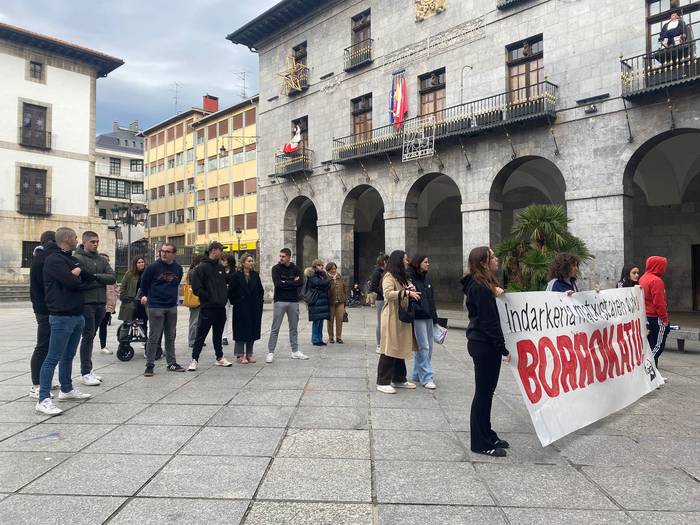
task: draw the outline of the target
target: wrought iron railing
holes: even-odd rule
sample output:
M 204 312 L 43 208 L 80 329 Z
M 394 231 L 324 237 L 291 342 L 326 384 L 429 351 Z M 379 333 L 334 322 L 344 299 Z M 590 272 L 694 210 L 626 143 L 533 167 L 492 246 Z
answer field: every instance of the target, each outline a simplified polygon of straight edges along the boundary
M 43 216 L 51 214 L 51 198 L 43 196 L 26 193 L 21 193 L 17 195 L 17 212 L 28 215 L 39 215 Z
M 621 59 L 621 76 L 622 96 L 631 97 L 644 94 L 675 85 L 697 81 L 700 77 L 700 58 L 696 55 L 700 38 L 686 43 L 627 58 Z
M 22 146 L 48 150 L 51 149 L 51 132 L 33 129 L 28 127 L 19 127 L 19 142 Z
M 425 115 L 406 120 L 402 129 L 397 129 L 392 125 L 375 128 L 370 131 L 333 139 L 333 161 L 340 162 L 363 157 L 376 155 L 402 149 L 404 129 L 413 129 L 417 126 L 427 126 L 434 129 L 434 135 L 436 140 L 454 136 L 465 136 L 477 134 L 491 128 L 517 122 L 540 119 L 544 117 L 555 118 L 555 109 L 558 87 L 554 84 L 547 81 L 537 84 L 443 109 L 429 115 Z
M 303 92 L 309 88 L 308 75 L 308 70 L 305 69 L 295 74 L 296 78 L 298 81 L 300 89 L 290 88 L 287 95 L 292 95 Z
M 344 70 L 347 72 L 372 62 L 372 55 L 373 39 L 366 39 L 344 49 Z
M 279 177 L 292 177 L 298 174 L 307 174 L 313 172 L 313 167 L 314 151 L 302 146 L 297 152 L 288 154 L 280 153 L 275 156 L 275 172 L 274 176 Z
M 514 5 L 518 4 L 523 3 L 528 0 L 497 0 L 496 5 L 497 9 L 506 9 Z

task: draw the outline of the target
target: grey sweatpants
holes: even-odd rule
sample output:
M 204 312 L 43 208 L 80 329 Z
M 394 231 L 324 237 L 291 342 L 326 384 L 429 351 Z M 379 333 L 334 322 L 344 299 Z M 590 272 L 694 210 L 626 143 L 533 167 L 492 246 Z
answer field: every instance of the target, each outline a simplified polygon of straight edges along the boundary
M 169 308 L 148 308 L 149 326 L 148 342 L 146 350 L 146 356 L 147 366 L 153 366 L 161 337 L 163 334 L 165 341 L 165 351 L 166 361 L 168 365 L 176 363 L 175 346 L 177 315 L 177 306 Z
M 191 349 L 194 345 L 194 342 L 196 338 L 197 329 L 198 325 L 201 307 L 196 308 L 190 308 L 189 311 L 188 341 L 188 345 Z
M 273 302 L 273 320 L 268 345 L 268 352 L 274 353 L 276 346 L 281 325 L 285 314 L 287 315 L 289 331 L 289 337 L 291 349 L 293 353 L 298 351 L 298 347 L 297 338 L 298 334 L 299 304 L 295 302 Z

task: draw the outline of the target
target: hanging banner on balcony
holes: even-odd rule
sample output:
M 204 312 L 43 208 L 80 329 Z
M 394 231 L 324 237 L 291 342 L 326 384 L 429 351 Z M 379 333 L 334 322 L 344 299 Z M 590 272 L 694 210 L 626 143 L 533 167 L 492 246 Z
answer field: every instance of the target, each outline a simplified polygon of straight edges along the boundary
M 392 87 L 390 95 L 390 122 L 396 130 L 402 129 L 407 111 L 407 95 L 406 82 L 403 75 L 394 75 L 392 81 Z
M 291 140 L 282 147 L 281 152 L 287 154 L 292 154 L 298 152 L 301 146 L 301 128 L 297 125 L 294 130 L 294 135 Z
M 545 446 L 562 437 L 621 409 L 663 384 L 646 338 L 647 332 L 643 293 L 639 286 L 595 292 L 580 292 L 571 296 L 550 292 L 507 293 L 497 300 L 500 319 L 506 345 L 512 357 L 511 367 L 541 443 Z

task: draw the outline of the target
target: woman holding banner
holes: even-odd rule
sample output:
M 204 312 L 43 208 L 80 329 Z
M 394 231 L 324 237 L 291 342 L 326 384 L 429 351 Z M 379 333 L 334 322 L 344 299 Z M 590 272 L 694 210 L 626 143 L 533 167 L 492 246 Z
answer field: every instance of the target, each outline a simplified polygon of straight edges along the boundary
M 578 256 L 570 253 L 560 253 L 554 259 L 551 264 L 549 272 L 550 274 L 550 280 L 547 285 L 546 291 L 561 292 L 565 292 L 568 296 L 579 291 L 576 280 L 581 260 Z
M 469 317 L 469 324 L 467 329 L 468 351 L 474 362 L 475 380 L 475 395 L 471 406 L 470 425 L 471 450 L 476 453 L 498 457 L 505 457 L 509 443 L 499 438 L 491 426 L 490 417 L 493 397 L 498 381 L 502 359 L 510 363 L 510 355 L 506 348 L 495 298 L 503 293 L 495 277 L 495 273 L 498 269 L 498 259 L 488 246 L 474 248 L 470 253 L 468 259 L 469 273 L 461 280 Z

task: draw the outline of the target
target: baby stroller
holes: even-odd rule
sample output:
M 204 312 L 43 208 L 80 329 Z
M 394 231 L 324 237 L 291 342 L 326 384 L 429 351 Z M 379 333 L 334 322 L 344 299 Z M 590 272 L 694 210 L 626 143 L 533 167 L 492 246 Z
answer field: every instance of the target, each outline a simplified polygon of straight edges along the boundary
M 117 337 L 119 344 L 117 352 L 117 358 L 121 361 L 128 361 L 132 359 L 134 355 L 134 350 L 130 343 L 147 343 L 148 340 L 146 332 L 146 321 L 142 319 L 136 319 L 131 321 L 124 321 L 119 327 L 117 331 Z M 162 358 L 162 349 L 159 347 L 156 353 L 156 360 Z

